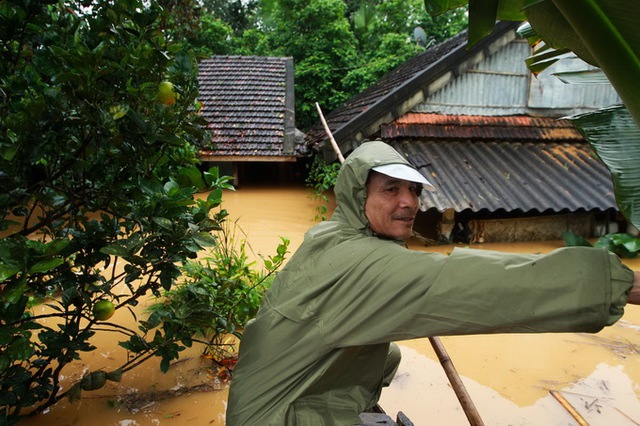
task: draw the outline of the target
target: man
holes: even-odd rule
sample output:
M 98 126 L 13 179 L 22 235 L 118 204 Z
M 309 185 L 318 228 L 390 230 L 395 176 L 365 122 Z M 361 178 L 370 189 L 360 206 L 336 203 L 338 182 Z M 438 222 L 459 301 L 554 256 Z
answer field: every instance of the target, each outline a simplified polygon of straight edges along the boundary
M 265 298 L 256 318 L 245 329 L 230 391 L 226 425 L 350 425 L 359 423 L 359 413 L 377 403 L 382 386 L 389 381 L 400 359 L 388 342 L 429 336 L 517 332 L 595 332 L 619 319 L 627 300 L 638 304 L 640 289 L 633 287 L 634 274 L 607 251 L 593 248 L 563 248 L 546 255 L 507 254 L 488 251 L 456 248 L 450 255 L 407 250 L 404 242 L 410 235 L 422 188 L 432 188 L 428 181 L 399 154 L 383 142 L 368 142 L 357 148 L 343 164 L 335 186 L 337 207 L 330 221 L 320 223 L 307 232 L 304 242 L 279 274 Z

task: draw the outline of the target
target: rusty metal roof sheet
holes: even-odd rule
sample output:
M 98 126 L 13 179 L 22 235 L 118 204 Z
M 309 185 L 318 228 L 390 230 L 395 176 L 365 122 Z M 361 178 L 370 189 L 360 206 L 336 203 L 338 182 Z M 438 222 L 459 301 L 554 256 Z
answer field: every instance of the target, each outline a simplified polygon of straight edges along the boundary
M 478 140 L 543 141 L 584 141 L 583 137 L 569 120 L 558 119 L 546 117 L 514 116 L 482 116 L 448 115 L 429 113 L 408 113 L 392 122 L 381 125 L 381 139 L 408 138 L 450 139 L 459 140 L 473 139 Z
M 292 58 L 276 57 L 232 56 L 214 56 L 200 62 L 199 69 L 200 101 L 202 105 L 201 113 L 208 123 L 207 127 L 212 133 L 211 145 L 203 148 L 201 154 L 209 156 L 266 156 L 271 157 L 296 155 L 296 148 L 294 140 L 295 130 L 293 76 L 293 62 Z
M 450 140 L 428 141 L 397 140 L 389 143 L 410 160 L 434 185 L 438 191 L 428 194 L 429 207 L 442 211 L 451 208 L 458 212 L 469 210 L 476 212 L 569 212 L 617 209 L 610 173 L 606 168 L 593 154 L 587 142 L 535 142 Z

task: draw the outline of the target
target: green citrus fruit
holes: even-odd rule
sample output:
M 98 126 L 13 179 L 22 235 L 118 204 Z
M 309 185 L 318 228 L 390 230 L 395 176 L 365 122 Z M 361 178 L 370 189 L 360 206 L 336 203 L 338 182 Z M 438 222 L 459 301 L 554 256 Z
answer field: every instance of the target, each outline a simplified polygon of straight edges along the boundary
M 115 307 L 113 303 L 107 300 L 100 300 L 94 305 L 93 309 L 93 313 L 94 317 L 98 320 L 106 320 L 112 317 L 115 311 Z
M 158 87 L 158 99 L 164 104 L 169 106 L 176 103 L 177 94 L 174 90 L 174 84 L 168 81 L 162 81 Z

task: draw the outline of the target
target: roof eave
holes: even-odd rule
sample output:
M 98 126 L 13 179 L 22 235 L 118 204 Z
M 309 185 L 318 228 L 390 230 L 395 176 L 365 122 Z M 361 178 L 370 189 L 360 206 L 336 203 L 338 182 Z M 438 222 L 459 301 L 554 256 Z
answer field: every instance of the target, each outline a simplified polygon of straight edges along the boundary
M 466 43 L 446 54 L 398 87 L 380 98 L 369 108 L 338 128 L 332 134 L 343 154 L 351 151 L 363 140 L 377 132 L 381 124 L 396 119 L 428 98 L 428 96 L 440 89 L 463 72 L 497 51 L 516 37 L 515 30 L 519 24 L 515 22 L 502 21 L 497 23 L 492 33 L 470 48 Z M 325 139 L 324 148 L 325 159 L 333 159 L 337 157 Z

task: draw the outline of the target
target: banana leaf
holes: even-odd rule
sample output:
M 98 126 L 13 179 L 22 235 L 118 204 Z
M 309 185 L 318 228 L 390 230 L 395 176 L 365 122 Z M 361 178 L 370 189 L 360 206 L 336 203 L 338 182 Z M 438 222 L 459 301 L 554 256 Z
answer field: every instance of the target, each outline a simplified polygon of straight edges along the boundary
M 640 91 L 637 86 L 640 79 L 640 32 L 638 28 L 640 24 L 640 3 L 636 0 L 583 0 L 579 1 L 571 0 L 533 0 L 524 2 L 524 11 L 531 26 L 546 44 L 557 49 L 567 48 L 574 52 L 583 60 L 602 69 L 636 122 L 640 124 Z
M 626 108 L 622 106 L 614 106 L 590 113 L 568 117 L 586 138 L 598 156 L 604 163 L 611 173 L 617 202 L 621 212 L 627 220 L 640 230 L 640 130 Z

